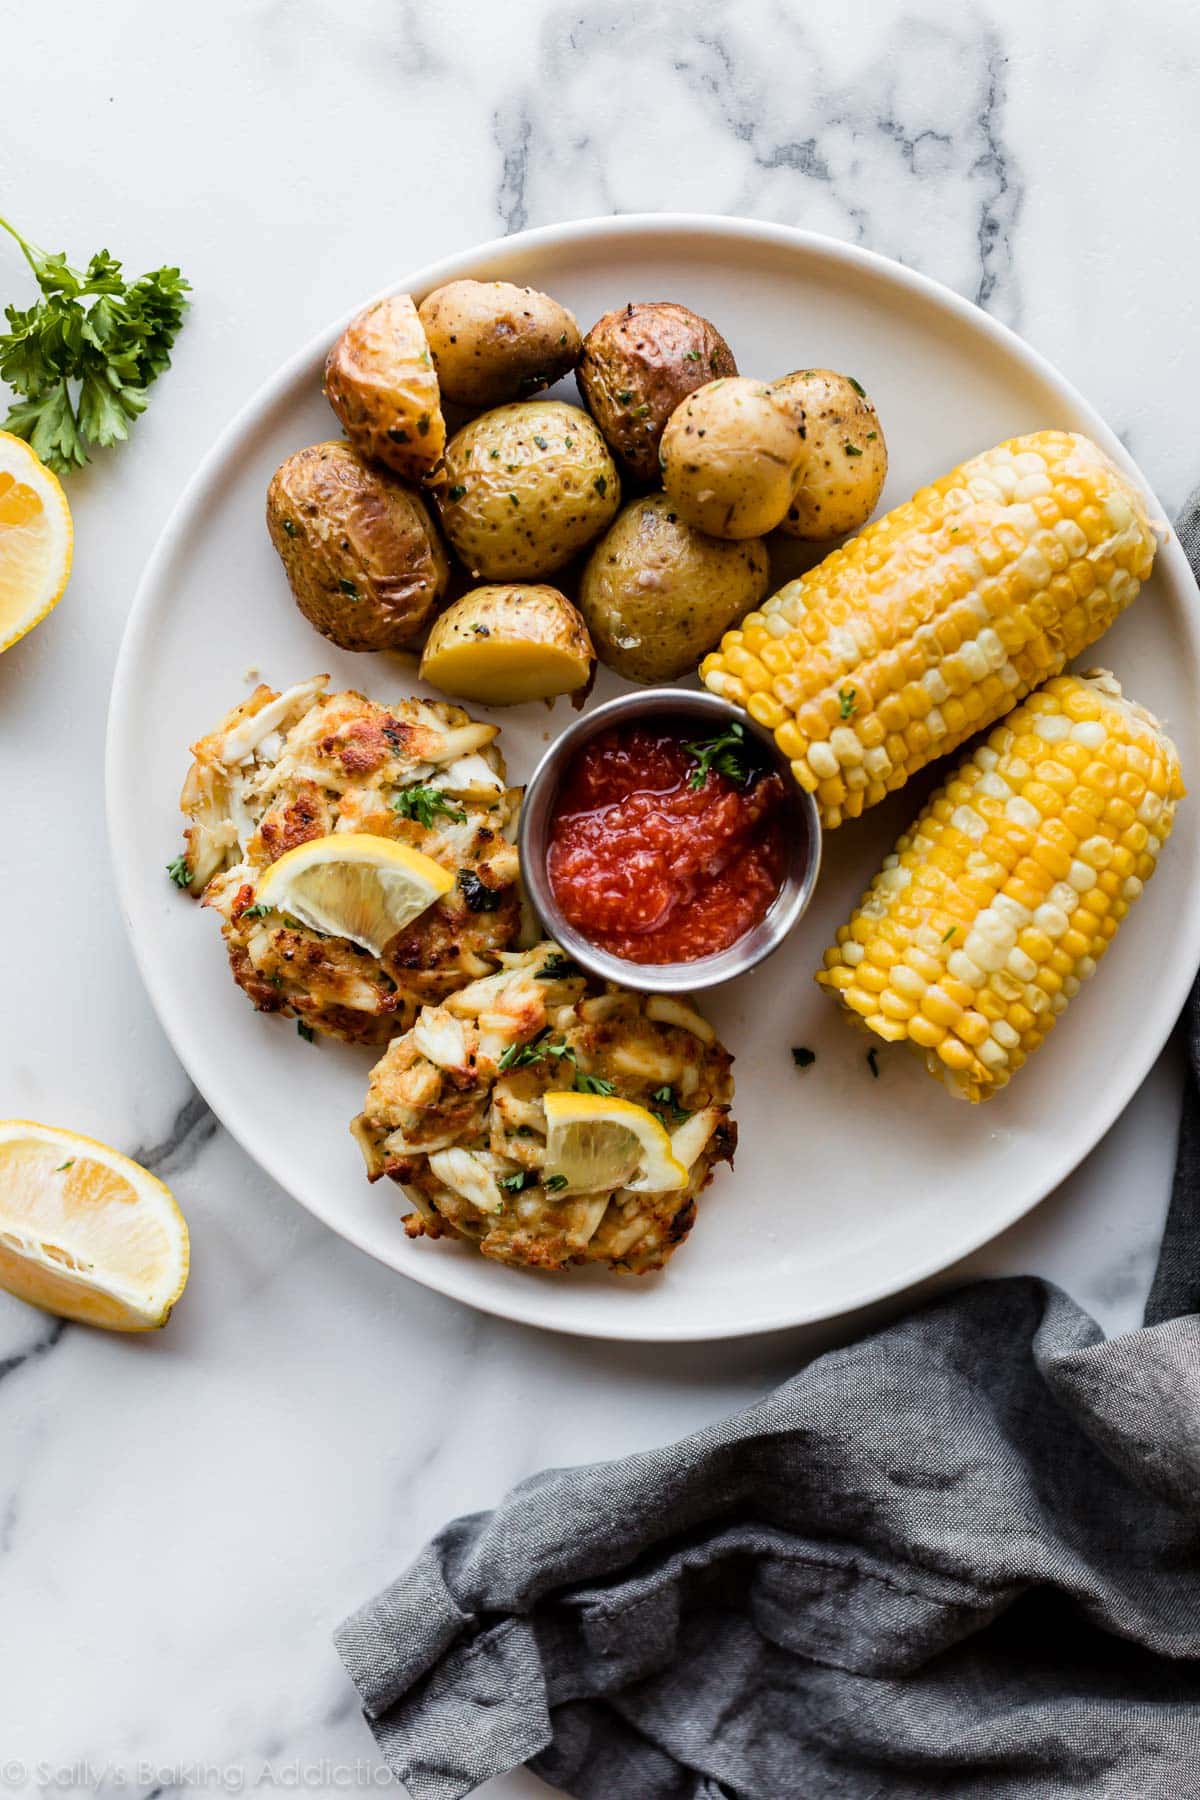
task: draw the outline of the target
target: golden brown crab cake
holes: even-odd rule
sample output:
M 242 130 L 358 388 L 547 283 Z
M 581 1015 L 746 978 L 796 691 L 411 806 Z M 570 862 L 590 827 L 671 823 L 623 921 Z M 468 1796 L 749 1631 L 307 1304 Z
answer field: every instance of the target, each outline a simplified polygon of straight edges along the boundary
M 475 1243 L 484 1256 L 547 1270 L 588 1262 L 640 1274 L 661 1268 L 690 1231 L 697 1199 L 719 1161 L 732 1161 L 734 1145 L 732 1058 L 688 1002 L 665 996 L 643 996 L 589 978 L 551 942 L 530 951 L 503 955 L 501 970 L 422 1010 L 411 1030 L 394 1040 L 371 1073 L 364 1111 L 351 1124 L 373 1182 L 384 1174 L 404 1185 L 416 1209 L 404 1222 L 410 1236 L 457 1235 Z M 671 1158 L 687 1172 L 685 1184 L 652 1192 L 631 1186 L 576 1192 L 548 1167 L 546 1094 L 581 1092 L 632 1102 L 657 1116 L 669 1137 Z
M 378 1045 L 412 1024 L 419 1008 L 496 969 L 521 928 L 515 837 L 520 790 L 508 788 L 496 727 L 475 722 L 459 707 L 414 698 L 385 706 L 352 691 L 328 694 L 324 676 L 279 693 L 262 685 L 192 749 L 195 757 L 181 796 L 187 849 L 178 878 L 221 915 L 234 978 L 260 1010 L 295 1015 L 305 1027 L 354 1042 Z M 265 868 L 298 844 L 336 832 L 368 833 L 406 843 L 456 873 L 455 886 L 388 942 L 380 958 L 346 939 L 326 935 L 256 902 L 256 882 Z

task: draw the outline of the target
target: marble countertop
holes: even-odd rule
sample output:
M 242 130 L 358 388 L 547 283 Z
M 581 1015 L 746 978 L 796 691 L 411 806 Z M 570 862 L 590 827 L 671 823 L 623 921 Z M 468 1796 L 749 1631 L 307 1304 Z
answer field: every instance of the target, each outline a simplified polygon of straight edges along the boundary
M 133 586 L 179 488 L 222 424 L 284 357 L 358 296 L 461 245 L 558 218 L 657 208 L 739 213 L 806 226 L 868 245 L 939 277 L 1025 334 L 1104 411 L 1173 511 L 1200 475 L 1200 445 L 1178 425 L 1200 358 L 1197 230 L 1179 203 L 1200 157 L 1200 17 L 1165 0 L 882 3 L 834 12 L 786 0 L 715 0 L 705 8 L 621 0 L 592 14 L 557 1 L 361 0 L 352 10 L 304 0 L 221 0 L 190 8 L 67 4 L 22 11 L 0 108 L 3 208 L 27 235 L 82 256 L 102 242 L 136 268 L 178 259 L 195 286 L 195 311 L 133 442 L 72 480 L 77 568 L 65 603 L 0 665 L 0 750 L 6 831 L 0 1111 L 67 1124 L 122 1146 L 172 1183 L 192 1225 L 194 1271 L 186 1300 L 162 1337 L 132 1342 L 59 1325 L 0 1296 L 0 1790 L 225 1791 L 327 1759 L 310 1792 L 381 1772 L 329 1633 L 450 1515 L 489 1505 L 509 1483 L 547 1464 L 619 1454 L 669 1438 L 735 1407 L 891 1308 L 824 1328 L 715 1347 L 621 1346 L 553 1338 L 477 1315 L 397 1277 L 337 1240 L 265 1178 L 224 1134 L 175 1061 L 142 990 L 108 884 L 101 757 L 109 681 Z M 1153 1264 L 1173 1157 L 1181 1065 L 1170 1046 L 1132 1105 L 1079 1172 L 1028 1219 L 951 1273 L 1038 1271 L 1064 1284 L 1112 1330 L 1136 1323 Z M 23 269 L 0 243 L 0 297 L 23 298 Z M 548 1791 L 523 1772 L 488 1786 L 494 1800 Z

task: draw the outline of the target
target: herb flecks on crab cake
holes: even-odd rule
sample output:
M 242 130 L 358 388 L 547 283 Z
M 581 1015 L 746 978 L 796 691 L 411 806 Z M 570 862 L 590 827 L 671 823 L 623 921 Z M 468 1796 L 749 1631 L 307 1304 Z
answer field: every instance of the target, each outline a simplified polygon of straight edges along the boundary
M 718 1162 L 732 1159 L 734 1146 L 732 1058 L 691 1004 L 668 996 L 643 996 L 589 978 L 551 942 L 504 958 L 502 971 L 464 987 L 439 1006 L 425 1006 L 411 1030 L 393 1040 L 371 1074 L 363 1113 L 351 1124 L 372 1181 L 385 1174 L 404 1186 L 416 1209 L 404 1222 L 410 1236 L 460 1235 L 497 1260 L 549 1270 L 587 1261 L 638 1274 L 661 1268 L 688 1233 L 696 1217 L 696 1200 Z
M 193 747 L 194 760 L 181 796 L 188 850 L 171 874 L 221 915 L 234 978 L 260 1010 L 297 1016 L 303 1032 L 318 1031 L 353 1042 L 380 1044 L 412 1024 L 419 1008 L 494 970 L 520 929 L 515 832 L 521 790 L 508 788 L 495 726 L 475 722 L 459 707 L 416 699 L 378 705 L 352 690 L 328 695 L 324 675 L 278 693 L 263 684 Z M 407 846 L 453 874 L 453 885 L 384 945 L 378 956 L 347 938 L 331 935 L 256 901 L 256 886 L 269 866 L 301 844 L 336 833 L 365 833 Z

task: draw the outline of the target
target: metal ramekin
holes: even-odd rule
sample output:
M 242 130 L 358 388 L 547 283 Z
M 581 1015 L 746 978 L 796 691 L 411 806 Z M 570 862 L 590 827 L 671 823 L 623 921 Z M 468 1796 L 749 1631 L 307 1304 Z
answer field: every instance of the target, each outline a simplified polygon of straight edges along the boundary
M 749 972 L 776 950 L 808 907 L 817 879 L 821 858 L 821 826 L 814 798 L 797 786 L 788 763 L 770 733 L 729 702 L 713 694 L 659 686 L 629 693 L 584 714 L 546 750 L 527 786 L 519 827 L 519 854 L 526 891 L 548 935 L 581 966 L 597 976 L 643 992 L 684 993 L 712 987 Z M 669 964 L 639 964 L 599 949 L 567 923 L 556 903 L 547 873 L 548 829 L 558 791 L 569 761 L 590 738 L 613 725 L 649 719 L 659 723 L 681 720 L 697 735 L 714 736 L 735 720 L 761 745 L 767 765 L 777 768 L 784 780 L 789 836 L 789 862 L 781 889 L 762 921 L 725 951 L 692 961 Z

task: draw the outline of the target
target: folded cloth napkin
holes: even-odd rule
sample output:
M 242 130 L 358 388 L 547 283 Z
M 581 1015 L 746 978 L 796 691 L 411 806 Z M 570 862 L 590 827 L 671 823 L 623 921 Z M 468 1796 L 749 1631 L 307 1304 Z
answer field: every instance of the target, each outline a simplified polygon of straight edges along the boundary
M 416 1800 L 453 1800 L 519 1763 L 580 1800 L 794 1800 L 1098 1795 L 1118 1800 L 1196 1800 L 1200 1781 L 1200 982 L 1186 1014 L 1191 1063 L 1171 1209 L 1143 1329 L 1106 1342 L 1097 1324 L 1060 1290 L 1032 1277 L 981 1282 L 939 1299 L 870 1338 L 820 1359 L 750 1410 L 668 1447 L 614 1463 L 545 1472 L 521 1484 L 493 1511 L 451 1522 L 404 1575 L 344 1623 L 336 1639 L 385 1758 Z M 1195 568 L 1200 547 L 1200 495 L 1179 527 Z

